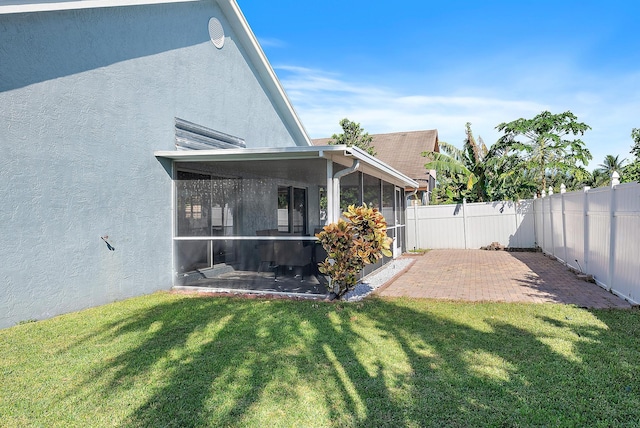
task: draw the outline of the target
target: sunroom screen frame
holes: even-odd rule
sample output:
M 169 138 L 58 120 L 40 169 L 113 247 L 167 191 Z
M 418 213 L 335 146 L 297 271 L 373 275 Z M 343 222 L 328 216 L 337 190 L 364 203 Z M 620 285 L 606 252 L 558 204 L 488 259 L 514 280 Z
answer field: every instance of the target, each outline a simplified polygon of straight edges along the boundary
M 409 187 L 418 188 L 418 183 L 356 147 L 349 147 L 343 145 L 321 146 L 251 149 L 197 150 L 185 151 L 159 151 L 153 154 L 158 158 L 172 162 L 171 174 L 175 184 L 177 173 L 176 164 L 216 164 L 222 162 L 237 162 L 288 161 L 294 162 L 306 159 L 326 159 L 325 184 L 327 200 L 327 216 L 326 223 L 335 222 L 341 216 L 340 203 L 340 183 L 341 177 L 358 172 L 377 178 L 402 190 Z M 172 236 L 174 242 L 185 240 L 192 241 L 214 241 L 218 240 L 245 241 L 265 241 L 277 239 L 279 241 L 312 241 L 316 240 L 312 233 L 308 236 L 295 235 L 274 237 L 268 236 L 241 235 L 225 236 L 193 236 L 185 237 L 177 235 L 177 229 L 174 224 Z M 403 224 L 398 225 L 394 223 L 389 228 L 393 237 L 397 233 L 404 234 L 406 229 Z M 175 213 L 176 197 L 173 201 Z M 178 272 L 174 266 L 174 274 Z M 174 193 L 176 188 L 174 184 Z

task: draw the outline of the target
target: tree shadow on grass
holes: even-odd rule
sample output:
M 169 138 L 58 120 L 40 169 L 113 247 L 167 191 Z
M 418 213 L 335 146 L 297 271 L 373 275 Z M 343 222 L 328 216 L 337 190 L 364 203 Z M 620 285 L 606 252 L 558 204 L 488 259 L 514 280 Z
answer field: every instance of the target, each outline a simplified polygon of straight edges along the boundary
M 301 414 L 298 419 L 301 424 L 312 424 L 316 421 L 342 421 L 342 425 L 353 425 L 353 415 L 364 415 L 366 407 L 358 398 L 351 376 L 361 377 L 367 374 L 357 365 L 357 357 L 343 338 L 350 335 L 348 322 L 343 324 L 340 316 L 331 316 L 339 306 L 306 302 L 200 298 L 191 297 L 160 304 L 140 311 L 119 322 L 104 327 L 102 341 L 116 341 L 133 334 L 138 342 L 123 353 L 109 358 L 93 370 L 76 390 L 76 394 L 96 383 L 101 385 L 103 400 L 110 400 L 124 390 L 138 388 L 141 382 L 151 384 L 148 393 L 123 424 L 127 426 L 177 426 L 232 425 L 276 419 L 297 409 L 300 401 L 310 415 Z M 251 408 L 266 401 L 272 402 L 256 410 Z M 310 396 L 316 401 L 308 404 Z
M 616 318 L 603 319 L 579 308 L 568 308 L 566 312 L 548 311 L 549 305 L 528 305 L 532 322 L 523 327 L 508 314 L 509 305 L 461 305 L 435 304 L 421 300 L 371 300 L 356 304 L 205 298 L 191 297 L 168 301 L 141 311 L 109 327 L 108 334 L 115 341 L 132 335 L 138 342 L 123 353 L 111 358 L 92 371 L 105 379 L 104 400 L 147 381 L 148 385 L 122 426 L 226 426 L 249 425 L 344 426 L 538 426 L 616 424 L 640 416 L 638 396 L 615 388 L 602 373 L 615 358 L 593 361 L 593 357 L 612 352 L 625 355 L 626 365 L 619 368 L 618 379 L 628 380 L 640 367 L 623 340 L 610 341 L 609 331 Z
M 491 305 L 493 314 L 474 310 L 487 305 L 460 304 L 460 311 L 466 315 L 439 317 L 432 311 L 414 310 L 430 303 L 407 300 L 379 301 L 384 309 L 376 319 L 396 338 L 406 354 L 416 375 L 411 379 L 416 401 L 408 408 L 411 421 L 421 426 L 581 426 L 635 424 L 640 420 L 638 382 L 634 382 L 635 394 L 622 381 L 612 385 L 608 370 L 617 365 L 618 379 L 626 379 L 627 385 L 640 367 L 640 348 L 630 343 L 627 333 L 621 341 L 615 337 L 622 332 L 615 320 L 634 314 L 629 311 L 588 311 L 574 307 L 558 305 L 522 305 L 532 313 L 531 325 L 520 326 L 520 321 L 513 321 L 508 311 L 509 305 Z M 638 328 L 640 319 L 636 318 L 627 322 Z M 470 324 L 485 325 L 481 329 L 470 327 Z M 476 320 L 468 323 L 464 321 L 465 316 Z M 608 313 L 613 314 L 609 319 L 601 316 Z M 626 355 L 622 362 L 616 355 Z

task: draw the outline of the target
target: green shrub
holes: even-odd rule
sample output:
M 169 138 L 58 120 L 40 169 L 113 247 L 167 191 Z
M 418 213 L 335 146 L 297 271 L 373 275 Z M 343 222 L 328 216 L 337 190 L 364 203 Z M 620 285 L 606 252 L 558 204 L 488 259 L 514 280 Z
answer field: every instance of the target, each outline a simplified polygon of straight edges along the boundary
M 339 219 L 337 223 L 333 223 L 326 226 L 316 236 L 327 253 L 327 258 L 318 264 L 320 272 L 326 274 L 331 278 L 330 291 L 339 297 L 355 287 L 358 281 L 358 273 L 368 264 L 375 263 L 384 256 L 392 256 L 390 249 L 392 240 L 386 234 L 386 221 L 381 213 L 375 208 L 370 208 L 365 204 L 357 207 L 351 204 L 343 214 L 347 221 Z

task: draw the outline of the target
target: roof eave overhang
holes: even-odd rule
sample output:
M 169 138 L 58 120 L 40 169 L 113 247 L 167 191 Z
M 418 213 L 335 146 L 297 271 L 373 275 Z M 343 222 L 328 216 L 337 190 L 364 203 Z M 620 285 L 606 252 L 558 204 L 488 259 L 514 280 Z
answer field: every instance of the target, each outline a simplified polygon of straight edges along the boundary
M 250 161 L 288 160 L 324 158 L 345 166 L 351 166 L 354 159 L 361 160 L 361 166 L 359 170 L 406 188 L 419 188 L 419 183 L 358 148 L 341 145 L 334 145 L 330 146 L 289 147 L 210 150 L 170 151 L 154 151 L 154 157 L 179 162 L 217 162 Z
M 8 1 L 0 1 L 0 14 L 7 14 L 54 11 L 65 10 L 73 10 L 99 8 L 144 5 L 170 3 L 195 2 L 203 0 L 106 0 L 81 0 L 59 1 L 49 1 L 12 0 Z

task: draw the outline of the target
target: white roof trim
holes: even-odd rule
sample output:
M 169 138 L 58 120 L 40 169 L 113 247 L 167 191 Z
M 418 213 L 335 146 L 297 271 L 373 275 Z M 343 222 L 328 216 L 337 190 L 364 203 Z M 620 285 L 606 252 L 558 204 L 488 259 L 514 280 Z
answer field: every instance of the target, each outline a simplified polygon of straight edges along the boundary
M 0 0 L 0 14 L 25 13 L 64 10 L 87 9 L 92 8 L 115 7 L 153 4 L 190 2 L 201 1 L 199 0 L 128 0 L 124 1 L 120 0 L 78 0 L 44 1 L 22 0 Z
M 263 148 L 207 150 L 177 151 L 154 151 L 154 157 L 186 162 L 260 161 L 268 160 L 303 159 L 323 158 L 329 159 L 347 166 L 351 165 L 354 158 L 359 159 L 362 163 L 360 170 L 380 178 L 386 177 L 390 182 L 407 187 L 419 188 L 419 183 L 358 148 L 344 145 L 331 145 L 327 146 L 293 147 Z

